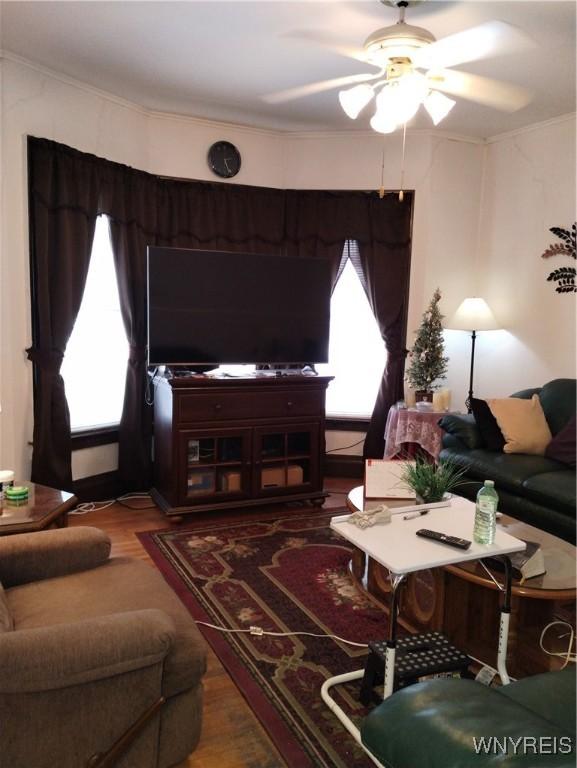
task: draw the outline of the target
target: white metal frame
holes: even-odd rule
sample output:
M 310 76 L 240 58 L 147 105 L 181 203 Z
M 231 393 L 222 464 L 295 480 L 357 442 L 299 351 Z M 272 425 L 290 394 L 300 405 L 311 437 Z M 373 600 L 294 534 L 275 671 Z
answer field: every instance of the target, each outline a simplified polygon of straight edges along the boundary
M 389 619 L 389 634 L 385 655 L 383 701 L 393 694 L 396 652 L 396 631 L 398 607 L 398 592 L 406 574 L 397 574 L 390 572 L 391 591 Z M 509 555 L 496 555 L 502 558 L 505 566 L 505 583 L 504 596 L 501 612 L 497 654 L 497 668 L 502 685 L 508 685 L 510 681 L 506 666 L 511 604 L 512 570 Z M 329 694 L 330 689 L 336 685 L 360 679 L 364 676 L 364 669 L 334 676 L 326 680 L 321 688 L 321 696 L 323 700 L 374 763 L 380 768 L 385 768 L 362 742 L 360 731 L 348 716 Z

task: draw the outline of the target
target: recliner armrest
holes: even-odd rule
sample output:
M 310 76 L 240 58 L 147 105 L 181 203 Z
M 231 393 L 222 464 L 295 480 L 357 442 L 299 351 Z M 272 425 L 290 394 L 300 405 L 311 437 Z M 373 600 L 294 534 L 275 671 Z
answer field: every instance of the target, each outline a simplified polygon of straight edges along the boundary
M 175 642 L 176 631 L 173 622 L 167 614 L 157 609 L 145 609 L 124 613 L 118 613 L 70 624 L 62 624 L 2 633 L 0 637 L 0 694 L 28 693 L 60 689 L 122 674 L 161 663 Z
M 56 577 L 99 566 L 108 560 L 111 546 L 109 536 L 97 528 L 87 526 L 61 529 L 51 529 L 43 531 L 0 537 L 0 581 L 5 588 L 43 579 Z

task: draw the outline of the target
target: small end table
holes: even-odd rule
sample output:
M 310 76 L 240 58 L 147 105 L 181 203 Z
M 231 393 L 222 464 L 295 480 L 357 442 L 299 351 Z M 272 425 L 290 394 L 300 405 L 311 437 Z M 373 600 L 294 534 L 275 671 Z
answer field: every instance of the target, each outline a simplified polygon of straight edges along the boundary
M 384 459 L 390 459 L 401 453 L 406 444 L 416 444 L 436 461 L 440 453 L 443 431 L 438 425 L 439 419 L 448 413 L 444 411 L 420 411 L 414 408 L 400 409 L 394 407 L 389 410 L 385 430 L 385 444 Z
M 0 535 L 34 532 L 45 529 L 53 525 L 57 527 L 66 527 L 68 523 L 68 512 L 76 506 L 78 502 L 77 498 L 71 493 L 28 482 L 17 483 L 29 488 L 29 496 L 26 503 L 11 502 L 6 499 L 0 500 Z

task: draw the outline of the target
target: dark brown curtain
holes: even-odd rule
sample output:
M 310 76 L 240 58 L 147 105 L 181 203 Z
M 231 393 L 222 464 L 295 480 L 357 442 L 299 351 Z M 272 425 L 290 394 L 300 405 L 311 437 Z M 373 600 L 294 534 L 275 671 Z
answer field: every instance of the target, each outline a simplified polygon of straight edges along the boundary
M 147 377 L 147 360 L 146 356 L 147 322 L 146 296 L 147 292 L 146 247 L 157 242 L 157 207 L 158 181 L 150 175 L 121 166 L 111 166 L 104 175 L 102 207 L 110 216 L 110 232 L 120 299 L 121 312 L 129 347 L 123 407 L 119 428 L 119 475 L 122 489 L 131 490 L 149 490 L 152 480 L 152 410 L 146 401 Z
M 162 180 L 159 188 L 158 205 L 158 245 L 176 247 L 277 254 L 282 253 L 284 237 L 284 194 L 282 190 L 218 183 Z
M 33 287 L 34 345 L 29 354 L 35 365 L 35 426 L 33 479 L 58 487 L 70 487 L 70 428 L 62 380 L 58 372 L 83 293 L 96 216 L 105 213 L 110 219 L 111 237 L 121 300 L 123 319 L 130 347 L 124 406 L 120 427 L 119 468 L 125 490 L 145 489 L 150 483 L 150 408 L 145 404 L 146 370 L 146 248 L 147 244 L 264 253 L 330 259 L 335 283 L 346 240 L 358 240 L 374 309 L 392 362 L 395 357 L 399 334 L 406 325 L 406 300 L 397 300 L 408 293 L 408 262 L 412 197 L 407 192 L 404 205 L 391 205 L 392 195 L 381 200 L 373 193 L 282 190 L 217 183 L 164 179 L 42 139 L 29 138 L 30 210 Z M 389 364 L 382 408 L 392 396 L 392 382 L 402 376 L 403 362 L 395 369 Z M 387 311 L 381 291 L 391 298 L 394 306 Z M 390 216 L 401 218 L 399 223 L 386 223 Z M 400 268 L 396 257 L 407 260 Z
M 80 306 L 87 275 L 98 207 L 99 186 L 98 177 L 90 163 L 72 153 L 53 153 L 44 142 L 28 152 L 30 245 L 31 255 L 31 287 L 33 310 L 33 346 L 26 351 L 34 366 L 34 425 L 31 481 L 65 490 L 72 490 L 70 417 L 60 370 L 68 340 L 72 332 Z
M 344 266 L 342 259 L 345 242 L 350 239 L 355 239 L 354 233 L 364 229 L 365 218 L 364 214 L 369 195 L 363 192 L 341 192 L 298 190 L 286 190 L 286 214 L 285 251 L 288 255 L 329 259 L 332 269 L 332 280 L 333 290 Z
M 378 324 L 387 352 L 387 360 L 365 441 L 364 458 L 382 458 L 384 451 L 384 434 L 387 416 L 391 406 L 403 397 L 403 386 L 409 291 L 413 197 L 412 192 L 405 192 L 402 203 L 396 194 L 387 195 L 381 200 L 371 199 L 370 206 L 371 238 L 358 241 L 360 261 L 365 278 L 367 297 Z

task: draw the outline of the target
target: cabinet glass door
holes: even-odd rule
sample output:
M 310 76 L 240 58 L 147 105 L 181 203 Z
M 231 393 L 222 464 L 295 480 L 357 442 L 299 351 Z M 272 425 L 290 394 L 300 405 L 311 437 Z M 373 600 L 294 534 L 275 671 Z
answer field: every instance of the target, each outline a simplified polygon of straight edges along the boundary
M 255 495 L 260 496 L 285 495 L 294 489 L 295 494 L 307 489 L 316 487 L 319 481 L 318 452 L 319 424 L 304 424 L 299 425 L 280 425 L 275 427 L 255 429 L 253 482 Z
M 181 430 L 180 435 L 181 472 L 180 485 L 181 503 L 208 503 L 212 501 L 239 498 L 250 495 L 250 428 L 236 430 Z

